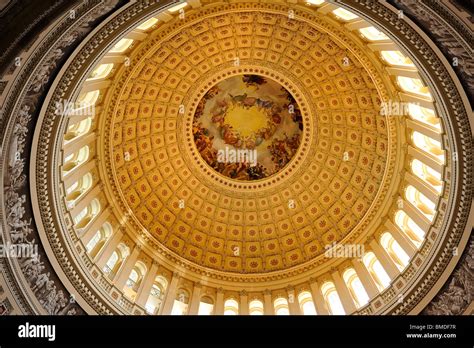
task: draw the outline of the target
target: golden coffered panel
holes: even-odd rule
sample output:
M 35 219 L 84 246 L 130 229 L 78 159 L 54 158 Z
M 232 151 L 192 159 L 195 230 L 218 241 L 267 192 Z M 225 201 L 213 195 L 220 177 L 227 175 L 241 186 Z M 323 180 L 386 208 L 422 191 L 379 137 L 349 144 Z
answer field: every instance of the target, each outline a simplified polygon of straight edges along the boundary
M 124 209 L 131 209 L 133 223 L 138 230 L 144 230 L 162 246 L 195 264 L 218 270 L 241 273 L 259 273 L 285 269 L 310 261 L 324 253 L 324 246 L 347 238 L 359 223 L 370 223 L 370 210 L 375 201 L 383 198 L 386 190 L 382 189 L 390 149 L 396 141 L 394 132 L 389 130 L 389 120 L 381 114 L 379 105 L 387 92 L 377 70 L 356 43 L 346 38 L 344 42 L 328 32 L 328 24 L 317 16 L 313 18 L 318 25 L 312 25 L 304 18 L 288 21 L 288 16 L 275 10 L 275 6 L 259 5 L 264 12 L 257 16 L 253 9 L 222 13 L 196 12 L 185 26 L 177 18 L 157 29 L 147 43 L 149 49 L 137 55 L 135 68 L 121 70 L 108 109 L 112 127 L 104 133 L 112 139 L 105 158 L 111 160 L 110 167 L 116 174 L 116 193 Z M 275 80 L 290 92 L 301 109 L 303 129 L 300 147 L 286 167 L 270 177 L 250 182 L 238 181 L 215 172 L 201 157 L 194 143 L 192 121 L 200 100 L 214 86 L 229 77 L 249 74 Z

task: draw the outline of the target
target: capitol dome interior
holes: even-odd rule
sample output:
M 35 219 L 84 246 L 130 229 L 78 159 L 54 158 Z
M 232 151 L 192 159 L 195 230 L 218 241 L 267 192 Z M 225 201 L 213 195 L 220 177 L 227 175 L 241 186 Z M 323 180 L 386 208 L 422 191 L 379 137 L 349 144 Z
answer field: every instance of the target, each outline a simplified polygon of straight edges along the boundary
M 135 1 L 59 2 L 46 11 L 38 1 L 35 6 L 46 13 L 34 21 L 38 31 L 32 36 L 11 24 L 12 37 L 1 58 L 0 111 L 1 152 L 0 235 L 3 245 L 22 244 L 37 251 L 32 257 L 0 258 L 0 314 L 99 315 L 466 315 L 474 314 L 473 189 L 473 18 L 458 1 L 409 1 L 239 0 Z M 0 11 L 14 14 L 19 4 L 13 0 Z

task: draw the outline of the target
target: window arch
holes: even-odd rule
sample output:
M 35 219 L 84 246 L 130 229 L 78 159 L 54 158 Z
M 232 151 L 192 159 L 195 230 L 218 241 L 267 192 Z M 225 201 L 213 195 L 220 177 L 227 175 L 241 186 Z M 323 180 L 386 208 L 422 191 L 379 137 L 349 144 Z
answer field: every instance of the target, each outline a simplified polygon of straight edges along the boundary
M 289 315 L 289 308 L 288 301 L 285 299 L 287 298 L 279 297 L 274 300 L 274 304 L 275 314 L 278 315 Z
M 168 282 L 166 278 L 160 275 L 155 278 L 155 283 L 160 286 L 161 290 L 162 288 L 162 292 L 163 294 L 165 290 L 166 291 L 168 284 Z
M 135 265 L 130 274 L 123 289 L 125 295 L 131 299 L 135 300 L 138 290 L 145 275 L 147 271 L 146 265 L 142 261 L 138 261 Z
M 263 315 L 264 313 L 264 306 L 262 301 L 255 299 L 256 300 L 252 300 L 249 304 L 249 314 L 252 315 Z
M 372 27 L 363 28 L 359 29 L 359 31 L 364 37 L 370 41 L 376 41 L 387 40 L 390 38 L 382 32 L 375 28 L 376 27 L 370 26 Z
M 381 51 L 380 53 L 383 59 L 389 64 L 393 66 L 398 66 L 415 67 L 413 63 L 409 58 L 399 51 Z
M 402 76 L 398 76 L 397 78 L 397 82 L 401 88 L 403 90 L 420 96 L 423 97 L 431 99 L 431 95 L 427 86 L 426 87 L 420 79 L 419 79 Z
M 344 21 L 350 21 L 355 19 L 359 17 L 353 13 L 343 8 L 339 8 L 331 12 L 335 15 L 340 19 Z
M 119 258 L 119 253 L 116 251 L 114 251 L 104 267 L 103 271 L 107 274 L 111 274 L 113 270 L 119 261 L 120 257 Z
M 434 110 L 427 108 L 421 106 L 413 103 L 408 103 L 408 110 L 410 117 L 423 123 L 435 128 L 439 131 L 441 130 L 441 126 L 440 119 L 436 115 Z
M 146 312 L 149 314 L 157 314 L 161 306 L 163 299 L 164 293 L 167 287 L 167 282 L 165 278 L 161 276 L 157 276 L 151 288 L 149 296 L 145 305 Z
M 66 189 L 66 200 L 68 203 L 77 201 L 78 199 L 92 187 L 93 179 L 92 174 L 90 173 L 86 173 L 85 175 Z
M 105 243 L 112 234 L 112 227 L 110 223 L 106 222 L 96 233 L 92 239 L 87 243 L 86 248 L 88 254 L 93 258 L 95 257 L 105 244 Z
M 103 272 L 108 275 L 110 279 L 112 279 L 126 258 L 129 254 L 129 248 L 122 243 L 120 243 L 115 251 L 114 251 L 109 259 L 103 269 Z
M 313 300 L 311 293 L 307 291 L 302 291 L 298 296 L 298 300 L 301 311 L 304 315 L 315 315 L 317 314 Z
M 87 118 L 81 121 L 76 123 L 69 126 L 65 135 L 64 138 L 66 141 L 70 141 L 76 138 L 86 134 L 88 133 L 91 127 L 92 123 L 92 117 L 87 117 Z
M 201 298 L 199 305 L 198 311 L 198 315 L 212 315 L 214 310 L 214 303 L 213 299 L 208 296 L 205 296 Z
M 348 289 L 354 301 L 357 308 L 363 307 L 365 305 L 369 302 L 369 298 L 365 289 L 359 277 L 353 268 L 348 268 L 343 274 L 343 278 Z
M 177 293 L 176 298 L 174 302 L 171 314 L 174 315 L 183 315 L 187 314 L 188 309 L 189 297 L 189 292 L 182 288 L 177 291 Z
M 339 296 L 333 283 L 331 282 L 326 282 L 321 286 L 321 290 L 324 299 L 328 308 L 329 313 L 333 315 L 344 315 L 345 311 L 340 300 Z
M 120 39 L 109 52 L 112 53 L 120 53 L 124 52 L 130 47 L 133 42 L 133 39 L 125 38 Z
M 363 256 L 363 261 L 366 267 L 379 289 L 381 291 L 388 287 L 392 281 L 381 264 L 372 251 Z
M 234 299 L 230 298 L 225 301 L 224 308 L 224 315 L 238 315 L 239 313 L 239 306 L 238 302 Z
M 135 286 L 140 278 L 141 278 L 141 273 L 140 275 L 139 270 L 133 269 L 132 270 L 126 284 L 127 287 L 135 287 Z
M 309 0 L 305 1 L 309 4 L 316 5 L 318 5 L 318 6 L 323 4 L 326 1 L 324 0 Z
M 431 168 L 417 159 L 411 160 L 411 168 L 413 173 L 418 177 L 426 182 L 432 187 L 440 194 L 442 190 L 442 181 L 441 174 Z
M 403 210 L 399 210 L 395 215 L 395 222 L 406 235 L 412 240 L 415 245 L 419 248 L 424 238 L 425 233 Z
M 435 212 L 435 204 L 424 195 L 411 185 L 408 185 L 405 190 L 405 196 L 407 200 L 411 203 L 426 217 L 431 221 L 433 221 Z
M 185 2 L 181 3 L 180 3 L 168 9 L 168 11 L 172 13 L 177 12 L 182 9 L 186 7 L 188 4 Z
M 84 228 L 99 214 L 101 206 L 99 200 L 95 198 L 80 212 L 74 217 L 74 223 L 76 228 L 80 229 Z
M 98 90 L 93 90 L 95 91 L 90 91 L 82 94 L 78 96 L 77 103 L 84 105 L 92 105 L 96 103 L 97 103 L 98 100 L 100 95 L 100 91 Z
M 391 233 L 386 232 L 381 235 L 380 241 L 383 248 L 385 249 L 400 271 L 404 270 L 409 263 L 410 258 L 408 255 L 399 244 L 393 237 Z
M 444 153 L 441 147 L 441 143 L 435 140 L 416 131 L 414 131 L 412 135 L 413 142 L 416 147 L 438 159 L 439 162 L 443 164 L 445 159 Z
M 71 154 L 64 159 L 63 172 L 66 173 L 70 172 L 73 169 L 80 166 L 80 165 L 84 163 L 88 160 L 90 153 L 90 149 L 88 145 L 86 145 L 74 153 Z
M 139 26 L 136 29 L 143 31 L 145 31 L 152 27 L 154 25 L 158 22 L 158 19 L 152 17 L 144 22 Z
M 90 75 L 87 79 L 86 81 L 91 81 L 95 80 L 102 79 L 108 76 L 112 70 L 115 64 L 111 63 L 107 63 L 109 64 L 101 64 L 92 71 Z

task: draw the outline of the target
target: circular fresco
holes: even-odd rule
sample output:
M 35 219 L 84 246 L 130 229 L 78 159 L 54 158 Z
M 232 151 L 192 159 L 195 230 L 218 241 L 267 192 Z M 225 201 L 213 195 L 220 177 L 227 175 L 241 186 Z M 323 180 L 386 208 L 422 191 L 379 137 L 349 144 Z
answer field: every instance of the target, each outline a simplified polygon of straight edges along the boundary
M 224 80 L 212 87 L 203 97 L 199 103 L 195 112 L 193 122 L 193 135 L 195 144 L 201 156 L 207 164 L 220 174 L 233 179 L 247 181 L 263 179 L 277 173 L 289 163 L 296 153 L 300 145 L 303 131 L 303 120 L 298 106 L 292 95 L 277 82 L 266 77 L 255 75 L 238 75 Z

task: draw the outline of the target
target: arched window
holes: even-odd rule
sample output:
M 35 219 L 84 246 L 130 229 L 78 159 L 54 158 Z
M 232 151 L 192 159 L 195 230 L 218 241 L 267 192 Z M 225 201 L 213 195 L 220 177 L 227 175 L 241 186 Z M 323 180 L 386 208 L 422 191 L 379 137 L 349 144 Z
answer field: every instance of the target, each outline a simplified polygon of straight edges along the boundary
M 355 19 L 359 17 L 353 13 L 343 8 L 339 8 L 331 12 L 338 18 L 344 21 L 350 21 Z
M 107 221 L 96 233 L 92 239 L 90 240 L 86 246 L 86 249 L 89 254 L 93 259 L 102 248 L 105 244 L 105 243 L 111 235 L 112 233 L 112 226 Z
M 351 268 L 346 270 L 343 274 L 343 278 L 348 289 L 354 301 L 357 308 L 359 308 L 363 306 L 369 302 L 369 298 L 365 289 L 360 280 L 360 279 L 354 269 Z
M 67 196 L 79 187 L 79 181 L 74 181 L 76 182 L 73 182 L 70 186 L 66 188 L 66 196 Z
M 199 305 L 198 311 L 198 315 L 211 315 L 213 314 L 214 306 L 214 302 L 210 297 L 206 296 L 205 296 L 201 298 Z
M 152 27 L 154 25 L 158 22 L 158 19 L 152 17 L 144 22 L 139 26 L 136 29 L 143 31 L 145 31 Z
M 381 51 L 380 53 L 383 59 L 389 64 L 393 66 L 397 66 L 414 67 L 414 65 L 412 61 L 406 56 L 399 51 Z
M 100 210 L 100 204 L 98 200 L 99 199 L 93 199 L 90 204 L 86 206 L 83 210 L 74 217 L 74 223 L 76 227 L 76 228 L 80 229 L 84 228 L 99 214 Z
M 162 292 L 163 294 L 163 289 L 160 283 L 154 283 L 150 291 L 150 295 L 157 298 L 161 298 Z
M 432 187 L 440 194 L 442 190 L 442 181 L 441 174 L 431 168 L 420 161 L 416 159 L 411 161 L 411 168 L 413 173 L 421 179 L 428 183 Z
M 91 127 L 92 123 L 92 119 L 93 118 L 89 117 L 77 123 L 76 123 L 69 126 L 66 133 L 64 138 L 66 141 L 70 141 L 76 138 L 86 134 L 88 133 Z
M 420 192 L 413 186 L 409 185 L 405 190 L 405 196 L 407 200 L 411 203 L 425 216 L 432 222 L 434 218 L 435 208 L 435 204 Z
M 314 5 L 318 5 L 318 6 L 323 4 L 326 1 L 324 0 L 307 0 L 306 2 L 309 4 Z
M 315 315 L 317 314 L 313 300 L 311 293 L 307 291 L 302 291 L 298 296 L 298 301 L 300 306 L 301 312 L 305 315 Z
M 114 46 L 109 52 L 112 53 L 120 53 L 124 52 L 130 47 L 133 42 L 133 39 L 126 38 L 122 38 L 121 40 L 117 42 Z
M 188 309 L 189 297 L 189 292 L 184 289 L 180 289 L 177 291 L 177 295 L 175 300 L 173 306 L 171 314 L 174 315 L 183 315 L 187 314 Z
M 108 275 L 110 279 L 112 279 L 127 257 L 128 257 L 129 253 L 129 248 L 125 245 L 122 243 L 120 243 L 115 251 L 114 251 L 109 259 L 103 269 L 103 272 Z
M 258 300 L 252 300 L 249 304 L 249 314 L 252 315 L 263 315 L 264 313 L 264 307 L 262 301 Z
M 70 172 L 73 169 L 80 166 L 82 164 L 86 162 L 89 157 L 90 151 L 89 146 L 86 145 L 74 153 L 71 154 L 64 159 L 63 172 L 66 173 Z
M 385 270 L 376 257 L 372 251 L 363 256 L 363 261 L 366 267 L 379 289 L 381 291 L 388 287 L 392 281 L 388 275 Z
M 66 200 L 69 204 L 76 201 L 92 187 L 93 179 L 91 174 L 87 173 L 81 178 L 66 189 Z
M 431 95 L 427 86 L 426 87 L 420 79 L 411 78 L 403 76 L 398 76 L 397 81 L 399 85 L 404 91 L 418 95 L 422 97 L 428 98 L 431 99 Z
M 141 277 L 141 276 L 136 269 L 133 269 L 131 272 L 126 284 L 127 287 L 134 287 L 137 285 L 138 281 Z
M 387 40 L 390 38 L 382 32 L 375 28 L 376 27 L 370 26 L 372 27 L 368 27 L 359 29 L 359 32 L 366 38 L 370 41 L 376 41 Z
M 84 105 L 92 105 L 96 103 L 97 103 L 98 100 L 100 95 L 100 91 L 98 90 L 93 90 L 95 91 L 90 91 L 82 94 L 78 96 L 77 103 Z
M 382 235 L 380 240 L 382 247 L 386 250 L 390 257 L 401 271 L 405 269 L 409 262 L 409 257 L 407 254 L 389 232 L 382 233 Z
M 157 314 L 162 303 L 163 299 L 163 295 L 167 287 L 167 282 L 165 278 L 161 276 L 157 276 L 153 284 L 148 298 L 146 303 L 145 308 L 148 314 Z
M 281 297 L 278 298 L 274 300 L 274 304 L 275 314 L 278 315 L 289 315 L 289 307 L 288 302 L 285 298 Z
M 103 271 L 108 274 L 110 274 L 115 267 L 119 260 L 119 255 L 117 251 L 114 251 L 104 267 L 104 269 Z
M 325 282 L 321 287 L 321 291 L 322 293 L 330 314 L 335 315 L 344 315 L 345 311 L 340 300 L 339 296 L 333 283 L 331 282 Z
M 395 222 L 406 235 L 412 240 L 415 245 L 419 248 L 424 238 L 425 232 L 408 216 L 405 212 L 400 210 L 395 215 Z
M 437 158 L 440 163 L 444 164 L 444 160 L 445 158 L 443 150 L 442 150 L 440 142 L 437 141 L 416 131 L 414 131 L 412 136 L 413 142 L 416 147 L 429 154 Z
M 86 246 L 86 249 L 88 253 L 95 247 L 100 240 L 101 239 L 101 235 L 100 231 L 97 231 L 93 238 L 92 238 Z
M 123 289 L 125 295 L 133 301 L 136 298 L 138 290 L 145 275 L 147 271 L 147 269 L 144 263 L 139 260 L 135 265 L 130 274 Z
M 436 115 L 434 110 L 423 107 L 413 103 L 408 103 L 408 110 L 410 117 L 423 123 L 435 128 L 439 131 L 441 130 L 441 126 L 440 119 Z
M 238 315 L 239 313 L 239 305 L 237 301 L 233 299 L 228 299 L 225 301 L 224 308 L 224 315 Z
M 188 4 L 185 2 L 181 3 L 179 3 L 179 4 L 168 9 L 169 12 L 173 13 L 177 12 L 182 9 L 186 7 Z
M 86 81 L 91 81 L 95 80 L 102 79 L 108 76 L 112 70 L 115 64 L 111 63 L 107 63 L 109 64 L 101 64 L 92 71 L 89 77 Z
M 166 289 L 167 289 L 168 283 L 168 282 L 165 277 L 161 276 L 157 276 L 155 279 L 155 283 L 159 285 L 162 290 L 163 294 Z

